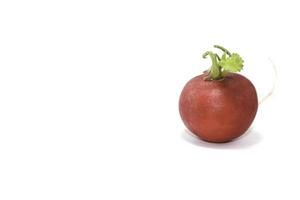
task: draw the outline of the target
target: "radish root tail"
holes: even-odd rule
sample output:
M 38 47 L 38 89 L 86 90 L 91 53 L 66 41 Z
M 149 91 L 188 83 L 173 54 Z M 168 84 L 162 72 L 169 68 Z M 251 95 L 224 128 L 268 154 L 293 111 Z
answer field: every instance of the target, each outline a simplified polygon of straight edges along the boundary
M 272 96 L 276 88 L 277 80 L 278 79 L 277 68 L 272 59 L 270 57 L 269 60 L 272 65 L 274 75 L 272 87 L 270 91 L 263 97 L 259 100 L 259 105 L 261 104 L 270 97 Z

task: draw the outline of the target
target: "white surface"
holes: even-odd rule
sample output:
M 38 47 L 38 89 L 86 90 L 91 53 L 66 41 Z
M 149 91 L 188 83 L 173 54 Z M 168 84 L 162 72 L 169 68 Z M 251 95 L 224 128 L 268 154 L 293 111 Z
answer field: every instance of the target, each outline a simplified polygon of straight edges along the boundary
M 154 1 L 11 1 L 0 1 L 0 199 L 57 199 L 103 199 L 107 200 L 116 199 L 171 199 L 208 200 L 299 199 L 300 170 L 299 159 L 299 86 L 299 48 L 300 42 L 298 24 L 300 16 L 297 1 L 168 1 L 164 0 Z M 252 80 L 261 96 L 267 93 L 272 84 L 273 74 L 268 58 L 272 58 L 278 68 L 279 78 L 276 93 L 259 107 L 259 111 L 249 134 L 232 143 L 213 145 L 196 140 L 186 133 L 178 113 L 178 98 L 184 84 L 209 66 L 211 61 L 201 59 L 200 54 L 211 48 L 213 44 L 220 44 L 241 54 L 246 62 L 244 74 Z

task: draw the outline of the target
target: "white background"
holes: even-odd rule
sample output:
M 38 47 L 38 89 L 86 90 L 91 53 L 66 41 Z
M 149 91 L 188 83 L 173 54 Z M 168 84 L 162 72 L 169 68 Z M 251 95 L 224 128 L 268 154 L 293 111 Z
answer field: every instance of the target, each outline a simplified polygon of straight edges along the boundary
M 54 199 L 58 200 L 75 199 L 125 199 L 138 200 L 169 199 L 208 200 L 299 199 L 300 172 L 299 155 L 300 151 L 299 112 L 299 57 L 300 35 L 299 26 L 300 12 L 296 1 L 216 1 L 212 0 L 202 1 L 169 1 L 165 0 L 137 1 L 69 1 L 63 0 L 41 1 L 4 1 L 0 2 L 0 200 L 19 199 Z M 187 81 L 209 67 L 211 61 L 200 58 L 202 52 L 212 49 L 213 44 L 219 44 L 241 54 L 245 61 L 244 75 L 254 82 L 261 99 L 271 88 L 275 76 L 268 58 L 272 59 L 278 69 L 278 80 L 274 95 L 261 104 L 255 120 L 248 134 L 233 143 L 215 145 L 199 141 L 187 133 L 178 113 L 178 99 L 182 88 Z

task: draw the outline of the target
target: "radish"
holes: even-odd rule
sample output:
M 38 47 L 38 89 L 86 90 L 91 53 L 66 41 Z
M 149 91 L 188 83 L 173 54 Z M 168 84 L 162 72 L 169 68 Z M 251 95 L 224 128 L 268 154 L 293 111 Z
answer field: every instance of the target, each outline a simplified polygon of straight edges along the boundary
M 213 142 L 217 143 L 228 142 L 242 135 L 249 128 L 253 121 L 257 112 L 258 104 L 257 92 L 253 84 L 245 77 L 239 74 L 235 73 L 241 71 L 243 67 L 243 59 L 236 53 L 231 53 L 222 46 L 216 45 L 213 47 L 220 49 L 223 53 L 221 57 L 218 54 L 208 51 L 203 54 L 203 58 L 210 57 L 212 62 L 211 68 L 202 74 L 191 79 L 184 87 L 180 96 L 179 107 L 180 115 L 186 127 L 193 133 L 201 139 L 208 142 Z

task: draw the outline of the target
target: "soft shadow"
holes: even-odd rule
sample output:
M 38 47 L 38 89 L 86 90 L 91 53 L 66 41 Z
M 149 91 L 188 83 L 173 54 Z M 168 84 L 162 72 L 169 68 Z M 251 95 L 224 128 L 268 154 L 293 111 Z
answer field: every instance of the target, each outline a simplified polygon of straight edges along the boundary
M 212 143 L 206 142 L 202 140 L 198 137 L 189 131 L 187 130 L 182 131 L 181 135 L 184 140 L 194 145 L 207 148 L 222 149 L 246 149 L 258 144 L 263 139 L 260 133 L 250 128 L 247 132 L 240 137 L 230 142 L 226 143 Z

